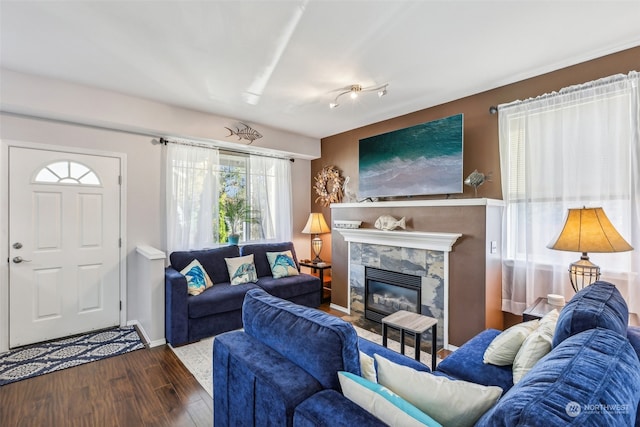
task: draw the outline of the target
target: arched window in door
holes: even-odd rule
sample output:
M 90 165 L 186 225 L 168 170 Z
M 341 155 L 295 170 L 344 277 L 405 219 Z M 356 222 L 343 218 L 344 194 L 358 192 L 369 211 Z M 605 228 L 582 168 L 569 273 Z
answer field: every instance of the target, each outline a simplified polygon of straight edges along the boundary
M 51 163 L 41 169 L 35 176 L 34 183 L 84 185 L 93 186 L 101 186 L 100 180 L 96 173 L 88 167 L 78 162 L 64 160 Z

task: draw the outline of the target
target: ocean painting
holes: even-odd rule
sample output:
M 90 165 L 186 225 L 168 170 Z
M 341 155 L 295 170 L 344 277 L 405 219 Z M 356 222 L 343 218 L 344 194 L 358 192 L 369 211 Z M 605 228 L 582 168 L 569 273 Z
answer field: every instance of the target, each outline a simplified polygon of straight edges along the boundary
M 359 140 L 359 198 L 447 194 L 463 193 L 463 113 L 453 116 Z

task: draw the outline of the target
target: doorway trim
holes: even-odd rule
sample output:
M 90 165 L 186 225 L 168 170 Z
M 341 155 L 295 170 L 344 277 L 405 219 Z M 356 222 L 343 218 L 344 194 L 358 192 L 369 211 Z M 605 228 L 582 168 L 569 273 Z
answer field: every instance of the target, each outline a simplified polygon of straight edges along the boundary
M 58 151 L 79 154 L 114 157 L 120 159 L 122 181 L 120 188 L 120 231 L 122 242 L 120 248 L 119 260 L 120 266 L 120 298 L 122 306 L 120 312 L 120 326 L 127 325 L 127 223 L 126 218 L 127 182 L 127 165 L 125 153 L 105 151 L 58 145 L 54 145 L 13 140 L 0 140 L 0 207 L 0 258 L 0 354 L 9 350 L 9 244 L 9 166 L 8 162 L 9 152 L 9 147 L 15 147 Z

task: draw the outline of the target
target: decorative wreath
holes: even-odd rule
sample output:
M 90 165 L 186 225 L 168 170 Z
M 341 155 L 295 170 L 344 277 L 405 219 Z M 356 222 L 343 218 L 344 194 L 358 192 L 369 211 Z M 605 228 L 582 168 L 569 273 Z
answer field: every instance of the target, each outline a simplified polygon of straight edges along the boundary
M 332 203 L 336 203 L 341 201 L 343 196 L 343 185 L 344 179 L 340 176 L 340 172 L 335 166 L 326 166 L 316 175 L 314 187 L 318 196 L 314 201 L 325 207 L 329 206 Z

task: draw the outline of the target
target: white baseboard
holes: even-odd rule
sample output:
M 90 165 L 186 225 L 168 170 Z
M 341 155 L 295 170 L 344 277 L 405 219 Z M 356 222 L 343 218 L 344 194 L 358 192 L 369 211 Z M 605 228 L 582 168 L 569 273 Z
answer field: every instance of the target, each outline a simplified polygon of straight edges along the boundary
M 166 339 L 162 338 L 164 339 L 155 340 L 150 342 L 149 344 L 150 348 L 156 347 L 159 346 L 167 344 Z
M 128 326 L 136 326 L 138 330 L 142 335 L 144 343 L 144 344 L 148 344 L 152 341 L 149 338 L 149 337 L 139 321 L 135 320 L 130 320 L 125 324 Z
M 336 304 L 331 303 L 330 306 L 330 308 L 335 310 L 340 311 L 346 314 L 350 314 L 350 310 L 347 308 L 340 306 Z
M 145 330 L 141 324 L 138 320 L 127 320 L 127 326 L 136 326 L 142 335 L 143 337 L 144 344 L 149 346 L 151 348 L 167 344 L 166 343 L 166 339 L 164 338 L 159 339 L 155 340 L 151 340 Z

